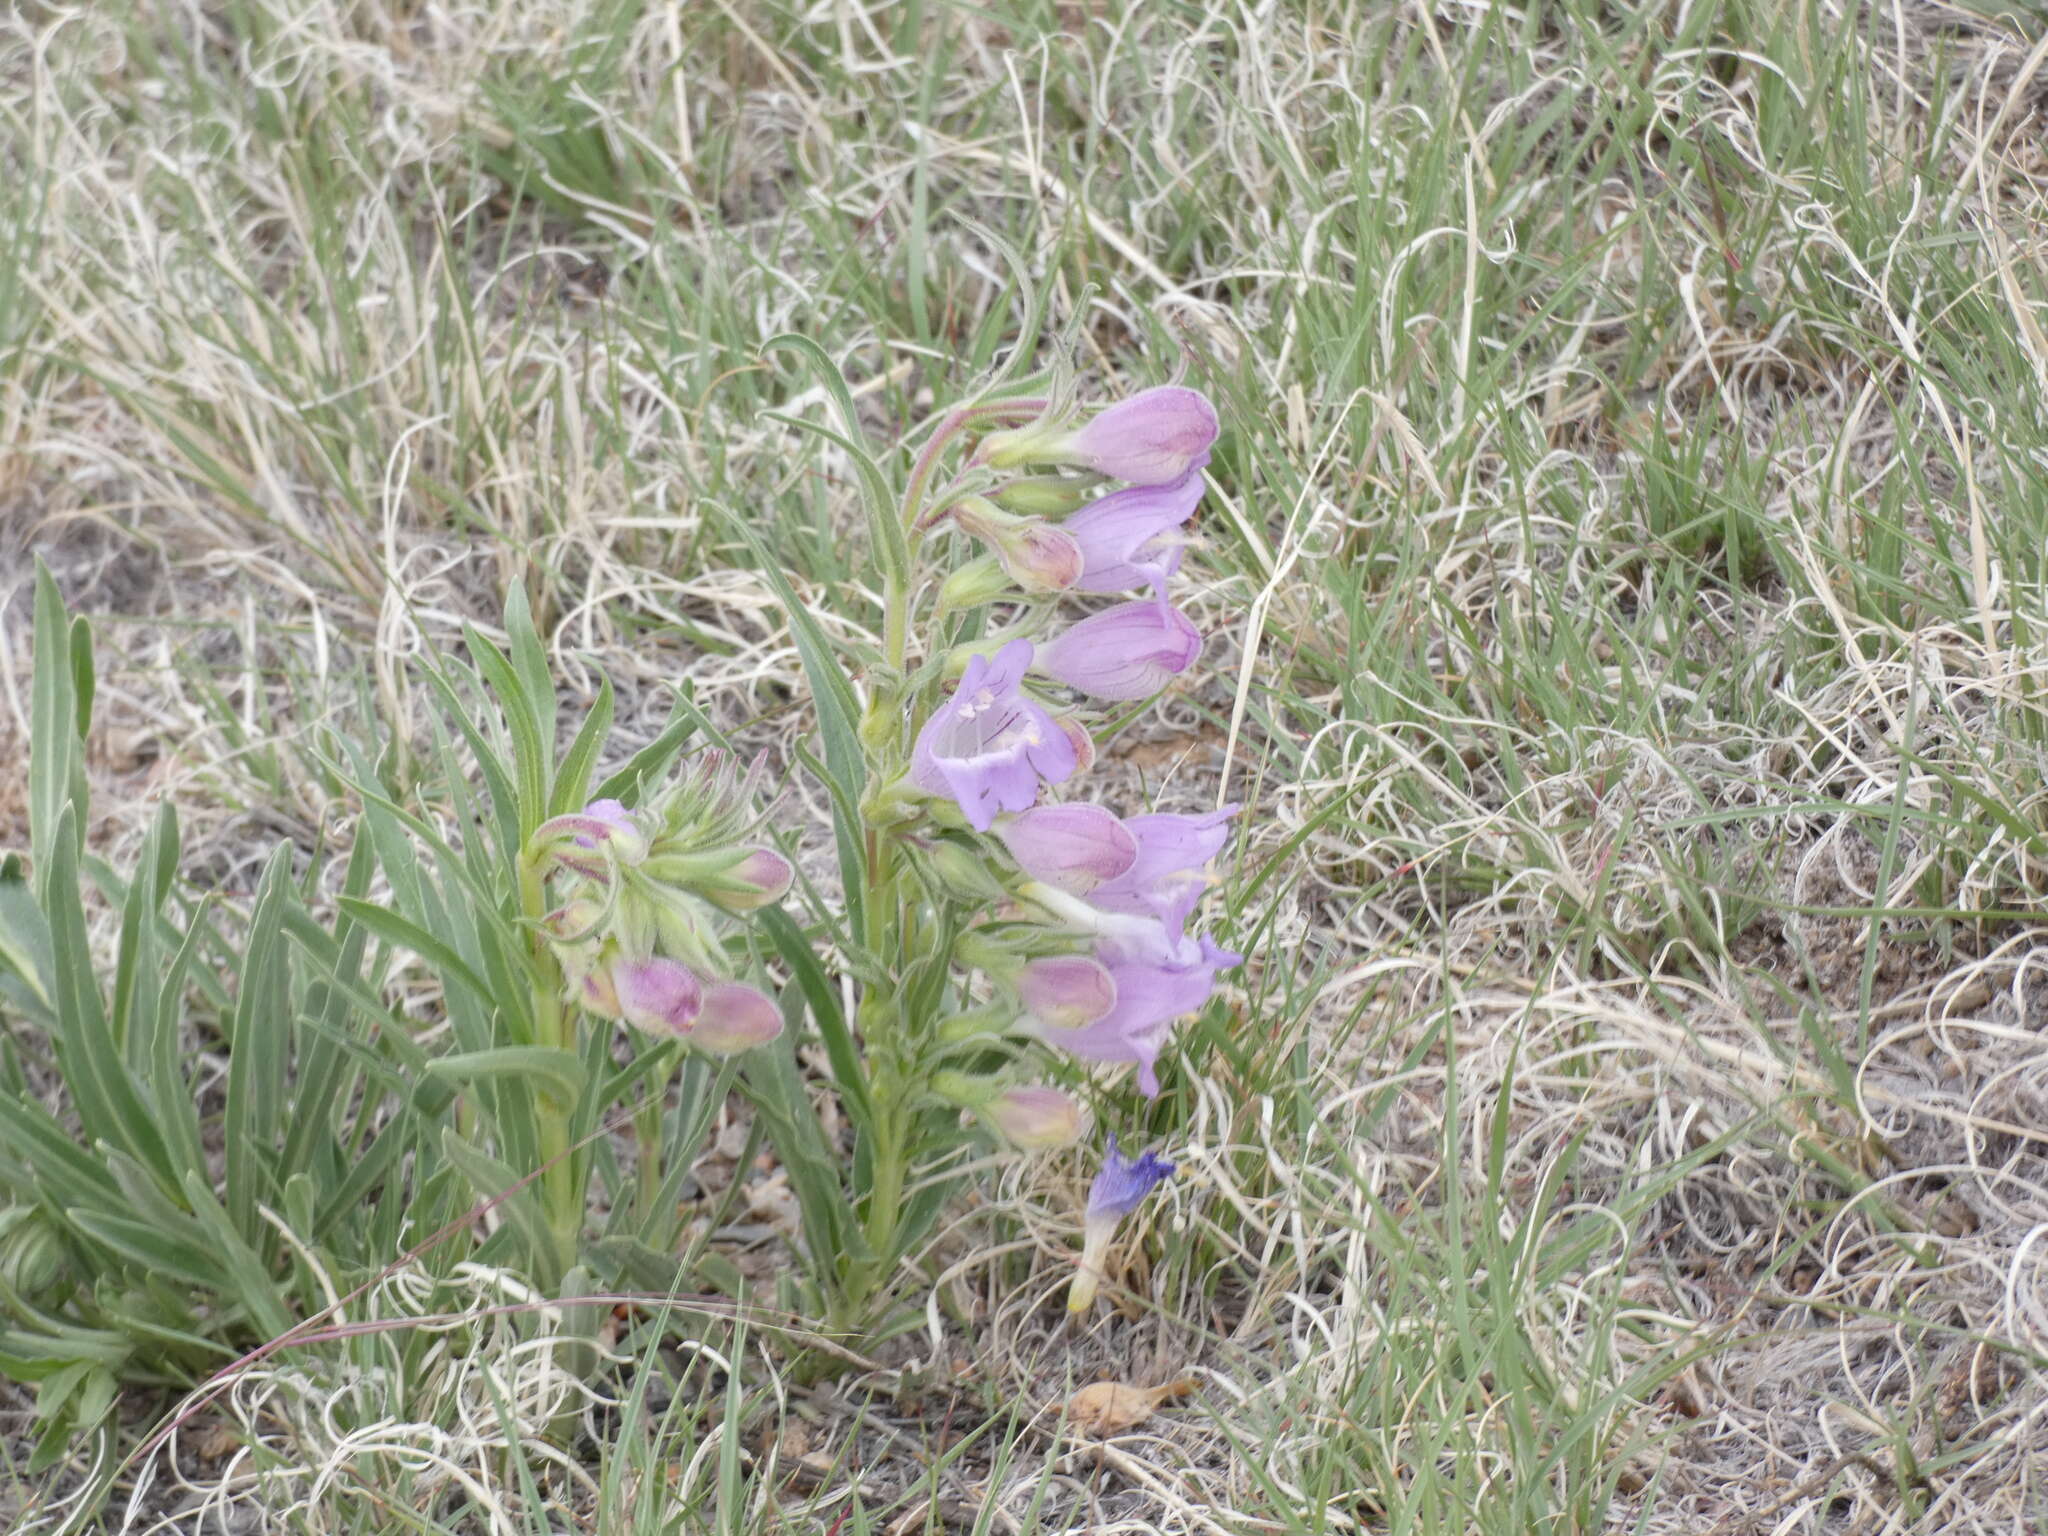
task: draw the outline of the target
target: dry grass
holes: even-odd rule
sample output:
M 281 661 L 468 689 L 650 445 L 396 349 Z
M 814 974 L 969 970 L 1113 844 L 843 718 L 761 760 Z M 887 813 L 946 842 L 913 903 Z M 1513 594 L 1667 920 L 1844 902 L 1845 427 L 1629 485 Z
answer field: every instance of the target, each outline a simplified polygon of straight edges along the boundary
M 1193 576 L 1217 678 L 1127 732 L 1101 770 L 1127 804 L 1254 800 L 1233 929 L 1253 950 L 1229 1028 L 1196 1033 L 1154 1123 L 1188 1169 L 1130 1248 L 1131 1307 L 1079 1337 L 1053 1326 L 1080 1178 L 1065 1162 L 1008 1168 L 934 1253 L 930 1332 L 882 1378 L 793 1393 L 758 1350 L 651 1409 L 629 1389 L 554 1451 L 559 1405 L 426 1372 L 356 1413 L 357 1358 L 314 1354 L 219 1405 L 237 1452 L 184 1473 L 193 1496 L 318 1531 L 544 1530 L 550 1508 L 620 1530 L 833 1528 L 853 1490 L 890 1510 L 872 1529 L 1251 1531 L 2013 1532 L 2048 1525 L 2048 714 L 2048 52 L 2040 10 L 1733 0 L 1718 4 L 826 7 L 543 0 L 526 6 L 137 4 L 16 12 L 0 33 L 0 576 L 19 754 L 27 553 L 43 552 L 112 655 L 97 749 L 108 853 L 133 849 L 157 796 L 179 804 L 195 879 L 244 896 L 277 837 L 312 846 L 351 814 L 305 746 L 328 725 L 423 744 L 414 656 L 496 620 L 508 582 L 534 596 L 571 697 L 613 678 L 623 751 L 654 735 L 680 678 L 715 718 L 792 757 L 810 727 L 792 638 L 729 520 L 770 537 L 823 623 L 866 629 L 875 607 L 846 577 L 854 512 L 843 464 L 762 413 L 817 405 L 756 352 L 778 330 L 808 332 L 841 359 L 879 434 L 922 421 L 1000 340 L 1006 280 L 969 217 L 1031 251 L 1063 317 L 1093 282 L 1085 361 L 1104 395 L 1157 379 L 1183 344 L 1229 419 Z M 1063 1435 L 1055 1408 L 1080 1380 L 1194 1373 L 1200 1397 L 1105 1445 Z M 194 1531 L 202 1526 L 157 1467 L 135 1505 Z M 798 775 L 787 803 L 823 840 L 824 802 Z

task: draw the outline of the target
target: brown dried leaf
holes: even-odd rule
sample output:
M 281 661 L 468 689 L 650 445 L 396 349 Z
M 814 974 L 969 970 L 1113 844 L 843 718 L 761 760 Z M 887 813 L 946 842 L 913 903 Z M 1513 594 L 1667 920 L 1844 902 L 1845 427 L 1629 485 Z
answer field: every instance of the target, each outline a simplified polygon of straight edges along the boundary
M 1099 1382 L 1080 1389 L 1068 1401 L 1067 1412 L 1071 1421 L 1082 1433 L 1098 1435 L 1118 1434 L 1144 1423 L 1163 1401 L 1188 1394 L 1196 1389 L 1197 1383 L 1191 1378 L 1183 1378 L 1157 1387 L 1141 1388 L 1118 1382 Z

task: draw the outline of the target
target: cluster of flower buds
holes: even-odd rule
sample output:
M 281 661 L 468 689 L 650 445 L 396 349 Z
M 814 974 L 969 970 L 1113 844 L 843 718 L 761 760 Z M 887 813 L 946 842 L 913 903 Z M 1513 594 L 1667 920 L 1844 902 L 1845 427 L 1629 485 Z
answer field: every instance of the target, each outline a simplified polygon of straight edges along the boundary
M 733 1054 L 775 1038 L 782 1030 L 782 1014 L 772 999 L 752 985 L 724 977 L 728 961 L 715 932 L 720 915 L 742 916 L 781 899 L 794 873 L 780 853 L 743 841 L 757 818 L 752 808 L 759 763 L 741 775 L 724 751 L 702 752 L 664 795 L 637 812 L 607 798 L 542 824 L 529 843 L 529 856 L 541 871 L 569 877 L 568 895 L 546 920 L 571 1000 L 592 1014 L 717 1054 Z
M 995 879 L 1036 921 L 969 932 L 955 956 L 989 976 L 998 996 L 990 1006 L 955 1022 L 960 1033 L 1014 1027 L 1080 1059 L 1133 1065 L 1148 1098 L 1160 1092 L 1155 1063 L 1175 1024 L 1206 1004 L 1219 973 L 1242 959 L 1187 929 L 1237 806 L 1202 815 L 1159 814 L 1120 818 L 1095 804 L 1039 804 L 1044 785 L 1062 784 L 1094 761 L 1093 738 L 1081 713 L 1054 703 L 1043 690 L 1056 685 L 1092 700 L 1122 702 L 1152 697 L 1197 661 L 1203 636 L 1168 598 L 1219 424 L 1211 403 L 1196 390 L 1167 385 L 1145 391 L 1074 426 L 1056 416 L 984 438 L 970 467 L 1020 477 L 955 500 L 945 510 L 955 527 L 989 551 L 955 573 L 940 590 L 951 608 L 1006 598 L 1025 607 L 1021 623 L 970 654 L 956 688 L 917 733 L 908 773 L 916 790 L 954 803 L 975 832 L 993 832 L 1010 858 Z M 998 1089 L 962 1081 L 935 1084 L 946 1097 L 982 1111 L 1015 1142 L 1037 1145 L 1078 1130 L 1078 1117 L 1052 1089 Z M 1132 594 L 1039 640 L 1028 633 L 1064 594 Z M 1127 483 L 1084 500 L 1107 479 Z

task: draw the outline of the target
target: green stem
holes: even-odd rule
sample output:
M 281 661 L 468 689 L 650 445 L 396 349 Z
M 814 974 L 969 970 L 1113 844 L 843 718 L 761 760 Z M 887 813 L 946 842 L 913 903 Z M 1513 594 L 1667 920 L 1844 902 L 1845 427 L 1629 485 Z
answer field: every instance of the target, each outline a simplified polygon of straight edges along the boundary
M 569 1106 L 559 1105 L 545 1089 L 538 1089 L 533 1100 L 538 1149 L 544 1169 L 540 1182 L 542 1203 L 556 1250 L 553 1256 L 559 1274 L 566 1274 L 574 1264 L 582 1222 L 582 1213 L 570 1145 Z M 561 971 L 541 925 L 547 914 L 545 875 L 537 862 L 522 853 L 518 871 L 522 914 L 529 926 L 536 1045 L 574 1051 L 574 1015 L 564 1006 Z
M 997 401 L 958 409 L 947 417 L 921 451 L 912 469 L 903 504 L 903 525 L 907 533 L 916 529 L 926 485 L 946 444 L 962 430 L 982 422 L 1004 420 L 1027 420 L 1043 411 L 1048 403 L 1044 398 Z

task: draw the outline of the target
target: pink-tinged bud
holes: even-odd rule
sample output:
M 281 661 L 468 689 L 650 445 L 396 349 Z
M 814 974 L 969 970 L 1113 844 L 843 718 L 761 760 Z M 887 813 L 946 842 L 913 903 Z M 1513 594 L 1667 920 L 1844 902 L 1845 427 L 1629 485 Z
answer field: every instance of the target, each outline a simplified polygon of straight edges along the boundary
M 1106 966 L 1088 955 L 1047 956 L 1028 962 L 1017 975 L 1016 984 L 1021 1005 L 1034 1022 L 1048 1030 L 1080 1030 L 1108 1015 L 1117 1006 L 1117 984 Z
M 1049 1087 L 1029 1086 L 1008 1088 L 987 1105 L 986 1114 L 998 1131 L 1015 1146 L 1028 1150 L 1044 1150 L 1068 1145 L 1080 1138 L 1082 1111 L 1067 1095 Z
M 1035 649 L 1033 669 L 1093 697 L 1122 701 L 1148 698 L 1193 664 L 1202 649 L 1202 635 L 1181 611 L 1152 601 L 1122 603 L 1083 619 Z
M 757 847 L 746 851 L 745 856 L 707 885 L 705 895 L 729 913 L 746 914 L 779 901 L 788 891 L 793 881 L 794 871 L 788 860 L 773 850 Z
M 987 544 L 1009 577 L 1026 592 L 1047 593 L 1069 588 L 1079 579 L 1085 562 L 1076 539 L 1061 529 L 1038 519 L 1008 514 L 980 497 L 966 499 L 954 512 L 954 521 L 962 530 Z
M 694 1026 L 686 1037 L 691 1045 L 716 1055 L 733 1055 L 776 1039 L 784 1027 L 781 1012 L 773 1000 L 756 988 L 737 982 L 717 982 L 703 990 L 702 1004 Z
M 704 991 L 695 974 L 678 961 L 657 957 L 643 960 L 618 960 L 611 966 L 611 978 L 621 1016 L 634 1027 L 653 1034 L 676 1038 L 689 1038 L 703 1002 Z
M 1128 873 L 1138 854 L 1137 838 L 1115 815 L 1098 806 L 1086 803 L 1038 807 L 1000 821 L 995 830 L 1026 875 L 1076 895 L 1083 895 L 1097 886 Z
M 584 810 L 551 818 L 536 829 L 530 847 L 552 853 L 557 861 L 586 875 L 602 875 L 608 859 L 625 866 L 637 865 L 648 855 L 649 842 L 633 814 L 615 799 L 592 801 Z
M 1096 762 L 1097 754 L 1094 738 L 1085 725 L 1076 715 L 1053 715 L 1053 722 L 1073 744 L 1076 763 L 1075 772 L 1085 773 L 1091 770 Z
M 1148 389 L 1100 412 L 1082 427 L 1068 431 L 1050 430 L 1042 423 L 991 435 L 983 441 L 981 458 L 996 469 L 1028 463 L 1053 464 L 1082 468 L 1136 485 L 1166 485 L 1204 464 L 1220 429 L 1214 408 L 1200 392 L 1176 385 Z

